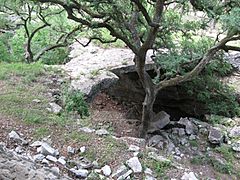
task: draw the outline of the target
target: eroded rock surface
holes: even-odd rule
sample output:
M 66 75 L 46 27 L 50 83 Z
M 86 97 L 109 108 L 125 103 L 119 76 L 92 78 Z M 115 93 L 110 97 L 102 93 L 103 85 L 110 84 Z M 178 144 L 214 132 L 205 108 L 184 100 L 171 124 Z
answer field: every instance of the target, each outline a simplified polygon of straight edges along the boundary
M 71 85 L 73 89 L 82 91 L 86 96 L 91 99 L 95 94 L 101 90 L 107 88 L 119 79 L 114 73 L 118 72 L 131 72 L 135 71 L 135 67 L 133 61 L 134 55 L 130 49 L 122 48 L 109 48 L 111 49 L 99 47 L 91 43 L 86 47 L 84 47 L 77 42 L 71 45 L 72 49 L 69 56 L 72 60 L 60 68 L 64 69 L 71 78 Z M 150 57 L 153 53 L 149 51 L 147 58 L 147 69 L 153 69 L 153 63 Z M 88 41 L 85 39 L 80 39 L 81 42 Z

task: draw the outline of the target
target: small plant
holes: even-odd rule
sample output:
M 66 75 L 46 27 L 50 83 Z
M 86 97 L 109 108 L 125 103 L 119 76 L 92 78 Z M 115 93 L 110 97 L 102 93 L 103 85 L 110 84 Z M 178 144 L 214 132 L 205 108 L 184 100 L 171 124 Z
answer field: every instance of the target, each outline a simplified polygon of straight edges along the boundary
M 222 116 L 215 115 L 211 115 L 209 119 L 209 122 L 212 124 L 222 124 L 224 119 L 223 118 Z
M 203 156 L 197 155 L 199 156 L 194 156 L 191 160 L 190 162 L 193 164 L 198 165 L 205 165 L 209 163 L 209 158 L 206 157 L 208 156 Z
M 89 116 L 89 112 L 87 103 L 85 102 L 84 97 L 82 93 L 78 91 L 70 91 L 66 90 L 63 95 L 64 99 L 65 110 L 68 112 L 72 112 L 76 111 L 82 117 Z
M 128 65 L 128 64 L 127 60 L 123 60 L 125 61 L 122 61 L 122 65 Z
M 229 147 L 225 145 L 220 146 L 222 147 L 218 147 L 214 150 L 217 152 L 222 154 L 224 158 L 228 160 L 228 162 L 231 162 L 232 163 L 234 159 L 234 157 L 233 150 Z
M 190 140 L 189 143 L 192 147 L 198 147 L 198 142 L 195 140 Z
M 100 74 L 100 71 L 101 70 L 98 69 L 90 71 L 91 76 L 94 77 Z
M 160 177 L 164 176 L 166 170 L 171 167 L 171 162 L 167 161 L 160 162 L 156 161 L 153 161 L 153 167 L 159 178 Z
M 213 168 L 217 171 L 221 173 L 228 174 L 230 175 L 234 173 L 234 169 L 232 164 L 228 162 L 224 164 L 220 163 L 219 161 L 215 160 L 212 159 L 211 161 Z

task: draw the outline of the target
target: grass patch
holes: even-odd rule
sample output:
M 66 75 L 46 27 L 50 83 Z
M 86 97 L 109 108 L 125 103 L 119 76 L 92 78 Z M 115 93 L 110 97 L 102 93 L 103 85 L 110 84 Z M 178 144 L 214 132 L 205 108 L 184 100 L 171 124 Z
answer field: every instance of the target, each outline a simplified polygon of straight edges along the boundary
M 70 139 L 75 141 L 78 142 L 87 142 L 91 140 L 91 135 L 87 134 L 88 133 L 80 132 L 82 133 L 75 131 L 72 132 L 66 136 L 66 140 Z
M 234 173 L 234 168 L 232 163 L 228 162 L 224 164 L 222 164 L 218 161 L 214 159 L 211 159 L 211 162 L 214 169 L 219 172 L 224 174 L 228 174 L 230 175 Z
M 197 155 L 199 156 L 194 156 L 191 160 L 190 162 L 193 164 L 198 165 L 205 165 L 209 163 L 209 158 L 207 156 L 203 156 Z
M 40 139 L 49 135 L 50 134 L 49 130 L 45 127 L 39 127 L 41 128 L 37 128 L 34 133 L 34 138 L 36 139 Z
M 110 136 L 108 136 L 104 138 L 102 144 L 101 142 L 102 149 L 100 153 L 101 157 L 99 161 L 100 165 L 103 165 L 113 160 L 115 160 L 114 159 L 116 155 L 121 153 L 121 152 L 126 150 L 127 149 L 127 145 L 118 141 L 112 137 Z
M 41 81 L 39 82 L 35 81 L 34 79 L 44 79 L 53 72 L 54 69 L 49 68 L 49 72 L 45 72 L 43 64 L 39 63 L 28 64 L 20 63 L 14 63 L 10 64 L 4 63 L 0 63 L 0 78 L 2 81 L 3 86 L 1 87 L 0 98 L 1 105 L 0 106 L 0 112 L 1 114 L 16 118 L 28 124 L 58 125 L 63 126 L 70 122 L 70 119 L 66 113 L 63 113 L 59 116 L 48 112 L 47 109 L 49 100 L 46 96 L 47 88 Z M 34 98 L 40 100 L 40 103 L 33 102 Z M 25 83 L 30 82 L 32 83 Z
M 233 150 L 229 147 L 225 145 L 223 145 L 220 147 L 215 148 L 215 151 L 223 155 L 223 157 L 227 160 L 232 163 L 234 159 L 234 154 Z
M 24 78 L 22 80 L 25 82 L 32 82 L 36 80 L 38 76 L 45 74 L 44 65 L 39 62 L 35 62 L 37 63 L 28 64 L 20 63 L 0 63 L 0 80 L 6 80 L 14 76 L 19 77 L 19 76 Z
M 230 160 L 226 158 L 226 162 L 221 162 L 221 161 L 219 158 L 218 160 L 213 157 L 207 156 L 209 155 L 197 156 L 193 157 L 190 162 L 193 164 L 198 165 L 211 165 L 216 171 L 224 174 L 228 174 L 230 175 L 234 174 L 238 175 L 237 174 L 233 165 L 231 161 L 232 155 L 228 154 L 230 153 L 226 151 L 227 150 L 220 147 L 220 149 L 218 151 L 223 153 L 224 156 L 229 157 L 230 157 Z
M 198 147 L 198 143 L 197 140 L 189 140 L 189 144 L 193 147 Z
M 149 160 L 150 159 L 146 160 L 145 165 L 151 169 L 155 172 L 158 178 L 165 179 L 169 179 L 166 176 L 166 171 L 171 168 L 171 162 L 169 161 L 161 161 L 151 160 L 153 159 Z
M 89 149 L 81 155 L 83 155 L 83 156 L 87 158 L 87 159 L 91 161 L 95 161 L 97 157 L 97 153 L 98 153 L 96 149 L 93 149 L 91 148 Z

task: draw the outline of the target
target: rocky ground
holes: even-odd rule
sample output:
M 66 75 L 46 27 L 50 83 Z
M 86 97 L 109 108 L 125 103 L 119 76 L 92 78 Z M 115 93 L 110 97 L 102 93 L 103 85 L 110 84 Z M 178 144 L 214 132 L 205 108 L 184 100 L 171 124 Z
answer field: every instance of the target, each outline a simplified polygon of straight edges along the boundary
M 135 119 L 130 120 L 125 117 L 128 107 L 114 100 L 102 91 L 94 99 L 90 108 L 90 117 L 82 118 L 76 114 L 65 114 L 65 109 L 61 101 L 62 91 L 61 86 L 67 81 L 75 78 L 70 78 L 59 72 L 40 73 L 38 78 L 28 83 L 21 80 L 26 77 L 13 73 L 8 79 L 0 80 L 0 126 L 0 179 L 90 179 L 94 180 L 103 179 L 141 179 L 151 180 L 172 179 L 190 180 L 203 179 L 239 179 L 240 137 L 240 121 L 239 117 L 230 118 L 208 115 L 206 117 L 207 122 L 203 122 L 197 119 L 189 117 L 183 117 L 176 121 L 171 121 L 169 115 L 163 111 L 161 117 L 155 124 L 159 129 L 151 134 L 145 139 L 137 138 L 139 121 Z M 65 66 L 69 68 L 70 64 L 75 62 L 70 62 Z M 77 71 L 70 69 L 69 74 Z M 77 67 L 77 63 L 70 67 Z M 53 71 L 48 69 L 44 71 Z

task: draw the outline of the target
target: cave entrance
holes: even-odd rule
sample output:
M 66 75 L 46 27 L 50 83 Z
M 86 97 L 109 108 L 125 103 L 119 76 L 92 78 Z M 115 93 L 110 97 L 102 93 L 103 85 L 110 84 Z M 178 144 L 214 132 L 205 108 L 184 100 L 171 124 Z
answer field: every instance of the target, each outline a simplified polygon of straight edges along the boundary
M 206 115 L 206 110 L 203 104 L 196 100 L 196 97 L 190 96 L 183 87 L 179 85 L 180 86 L 169 87 L 164 89 L 158 93 L 154 106 L 154 110 L 156 113 L 161 111 L 165 111 L 171 116 L 171 120 L 176 121 L 183 117 L 189 117 L 202 118 L 205 113 Z M 123 102 L 129 106 L 129 114 L 125 115 L 130 119 L 141 119 L 141 114 L 142 102 L 144 101 L 145 93 L 140 81 L 136 72 L 130 72 L 126 73 L 117 74 L 119 78 L 118 82 L 112 86 L 107 90 L 107 94 L 117 99 L 118 101 Z M 152 76 L 155 72 L 151 70 L 147 72 Z

